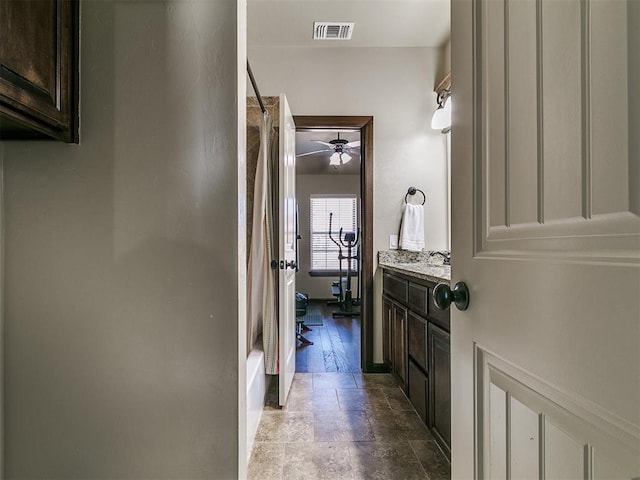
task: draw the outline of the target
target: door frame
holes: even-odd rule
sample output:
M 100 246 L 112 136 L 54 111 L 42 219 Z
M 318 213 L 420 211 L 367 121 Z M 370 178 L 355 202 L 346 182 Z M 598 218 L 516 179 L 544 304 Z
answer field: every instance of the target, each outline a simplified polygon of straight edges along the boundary
M 383 371 L 382 366 L 373 363 L 373 339 L 374 329 L 373 306 L 373 174 L 373 116 L 307 116 L 293 115 L 297 131 L 305 131 L 321 129 L 351 129 L 360 131 L 361 147 L 360 181 L 362 242 L 361 257 L 361 280 L 362 284 L 361 293 L 361 368 L 363 372 L 376 372 Z

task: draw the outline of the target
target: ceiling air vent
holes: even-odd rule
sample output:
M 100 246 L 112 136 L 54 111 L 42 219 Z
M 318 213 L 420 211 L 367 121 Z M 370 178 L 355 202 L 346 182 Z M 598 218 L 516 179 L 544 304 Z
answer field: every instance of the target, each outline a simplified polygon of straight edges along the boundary
M 354 26 L 354 22 L 314 22 L 314 33 L 313 38 L 319 40 L 350 40 L 351 38 Z

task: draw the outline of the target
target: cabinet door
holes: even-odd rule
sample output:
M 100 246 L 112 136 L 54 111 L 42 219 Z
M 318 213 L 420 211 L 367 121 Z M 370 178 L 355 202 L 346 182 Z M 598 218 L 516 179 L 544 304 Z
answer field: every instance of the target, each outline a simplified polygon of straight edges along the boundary
M 382 320 L 383 324 L 383 363 L 390 367 L 390 370 L 393 371 L 393 361 L 392 332 L 393 324 L 392 326 L 393 311 L 392 302 L 387 298 L 383 296 L 383 316 Z
M 406 380 L 407 358 L 406 340 L 407 310 L 399 305 L 394 303 L 392 309 L 393 307 L 393 357 L 394 371 L 403 383 L 403 387 L 406 391 Z
M 431 323 L 429 323 L 429 340 L 430 362 L 429 376 L 430 386 L 430 406 L 429 425 L 436 440 L 450 460 L 451 430 L 451 405 L 450 356 L 450 334 Z
M 420 368 L 410 359 L 408 363 L 408 395 L 409 399 L 415 408 L 420 417 L 426 425 L 428 423 L 428 402 L 429 398 L 428 393 L 428 378 Z
M 423 370 L 428 371 L 428 362 L 427 329 L 427 321 L 409 310 L 408 315 L 408 354 Z
M 70 142 L 77 141 L 77 40 L 78 2 L 74 0 L 1 0 L 0 5 L 0 125 L 2 138 L 54 138 Z

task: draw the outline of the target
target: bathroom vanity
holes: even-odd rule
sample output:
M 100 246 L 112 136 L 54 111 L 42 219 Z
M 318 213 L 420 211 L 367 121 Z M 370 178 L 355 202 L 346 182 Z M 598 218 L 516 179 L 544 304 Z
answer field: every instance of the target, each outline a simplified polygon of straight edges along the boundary
M 451 428 L 450 367 L 449 312 L 438 309 L 433 302 L 433 289 L 437 283 L 450 283 L 450 266 L 433 263 L 435 259 L 427 254 L 409 255 L 379 252 L 379 265 L 383 270 L 383 357 L 384 361 L 431 432 L 446 456 L 450 459 Z

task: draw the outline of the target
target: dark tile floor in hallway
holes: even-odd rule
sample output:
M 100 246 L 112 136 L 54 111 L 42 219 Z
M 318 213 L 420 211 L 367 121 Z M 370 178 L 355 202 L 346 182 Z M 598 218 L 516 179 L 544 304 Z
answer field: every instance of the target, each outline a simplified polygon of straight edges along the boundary
M 284 408 L 278 407 L 278 391 L 277 376 L 272 379 L 262 419 L 257 434 L 249 467 L 250 480 L 289 479 L 375 479 L 394 480 L 415 479 L 448 480 L 450 476 L 449 464 L 393 377 L 388 374 L 360 374 L 360 320 L 357 316 L 332 318 L 332 311 L 338 308 L 316 300 L 315 304 L 322 313 L 323 323 L 304 334 L 314 345 L 298 345 L 296 359 L 296 374 L 287 403 Z
M 271 382 L 267 402 L 257 434 L 249 467 L 249 478 L 253 480 L 284 479 L 383 479 L 398 480 L 419 479 L 442 480 L 451 478 L 449 465 L 430 434 L 391 375 L 385 374 L 365 374 L 354 372 L 326 372 L 322 373 L 296 373 L 287 404 L 281 410 L 277 405 L 277 377 Z

